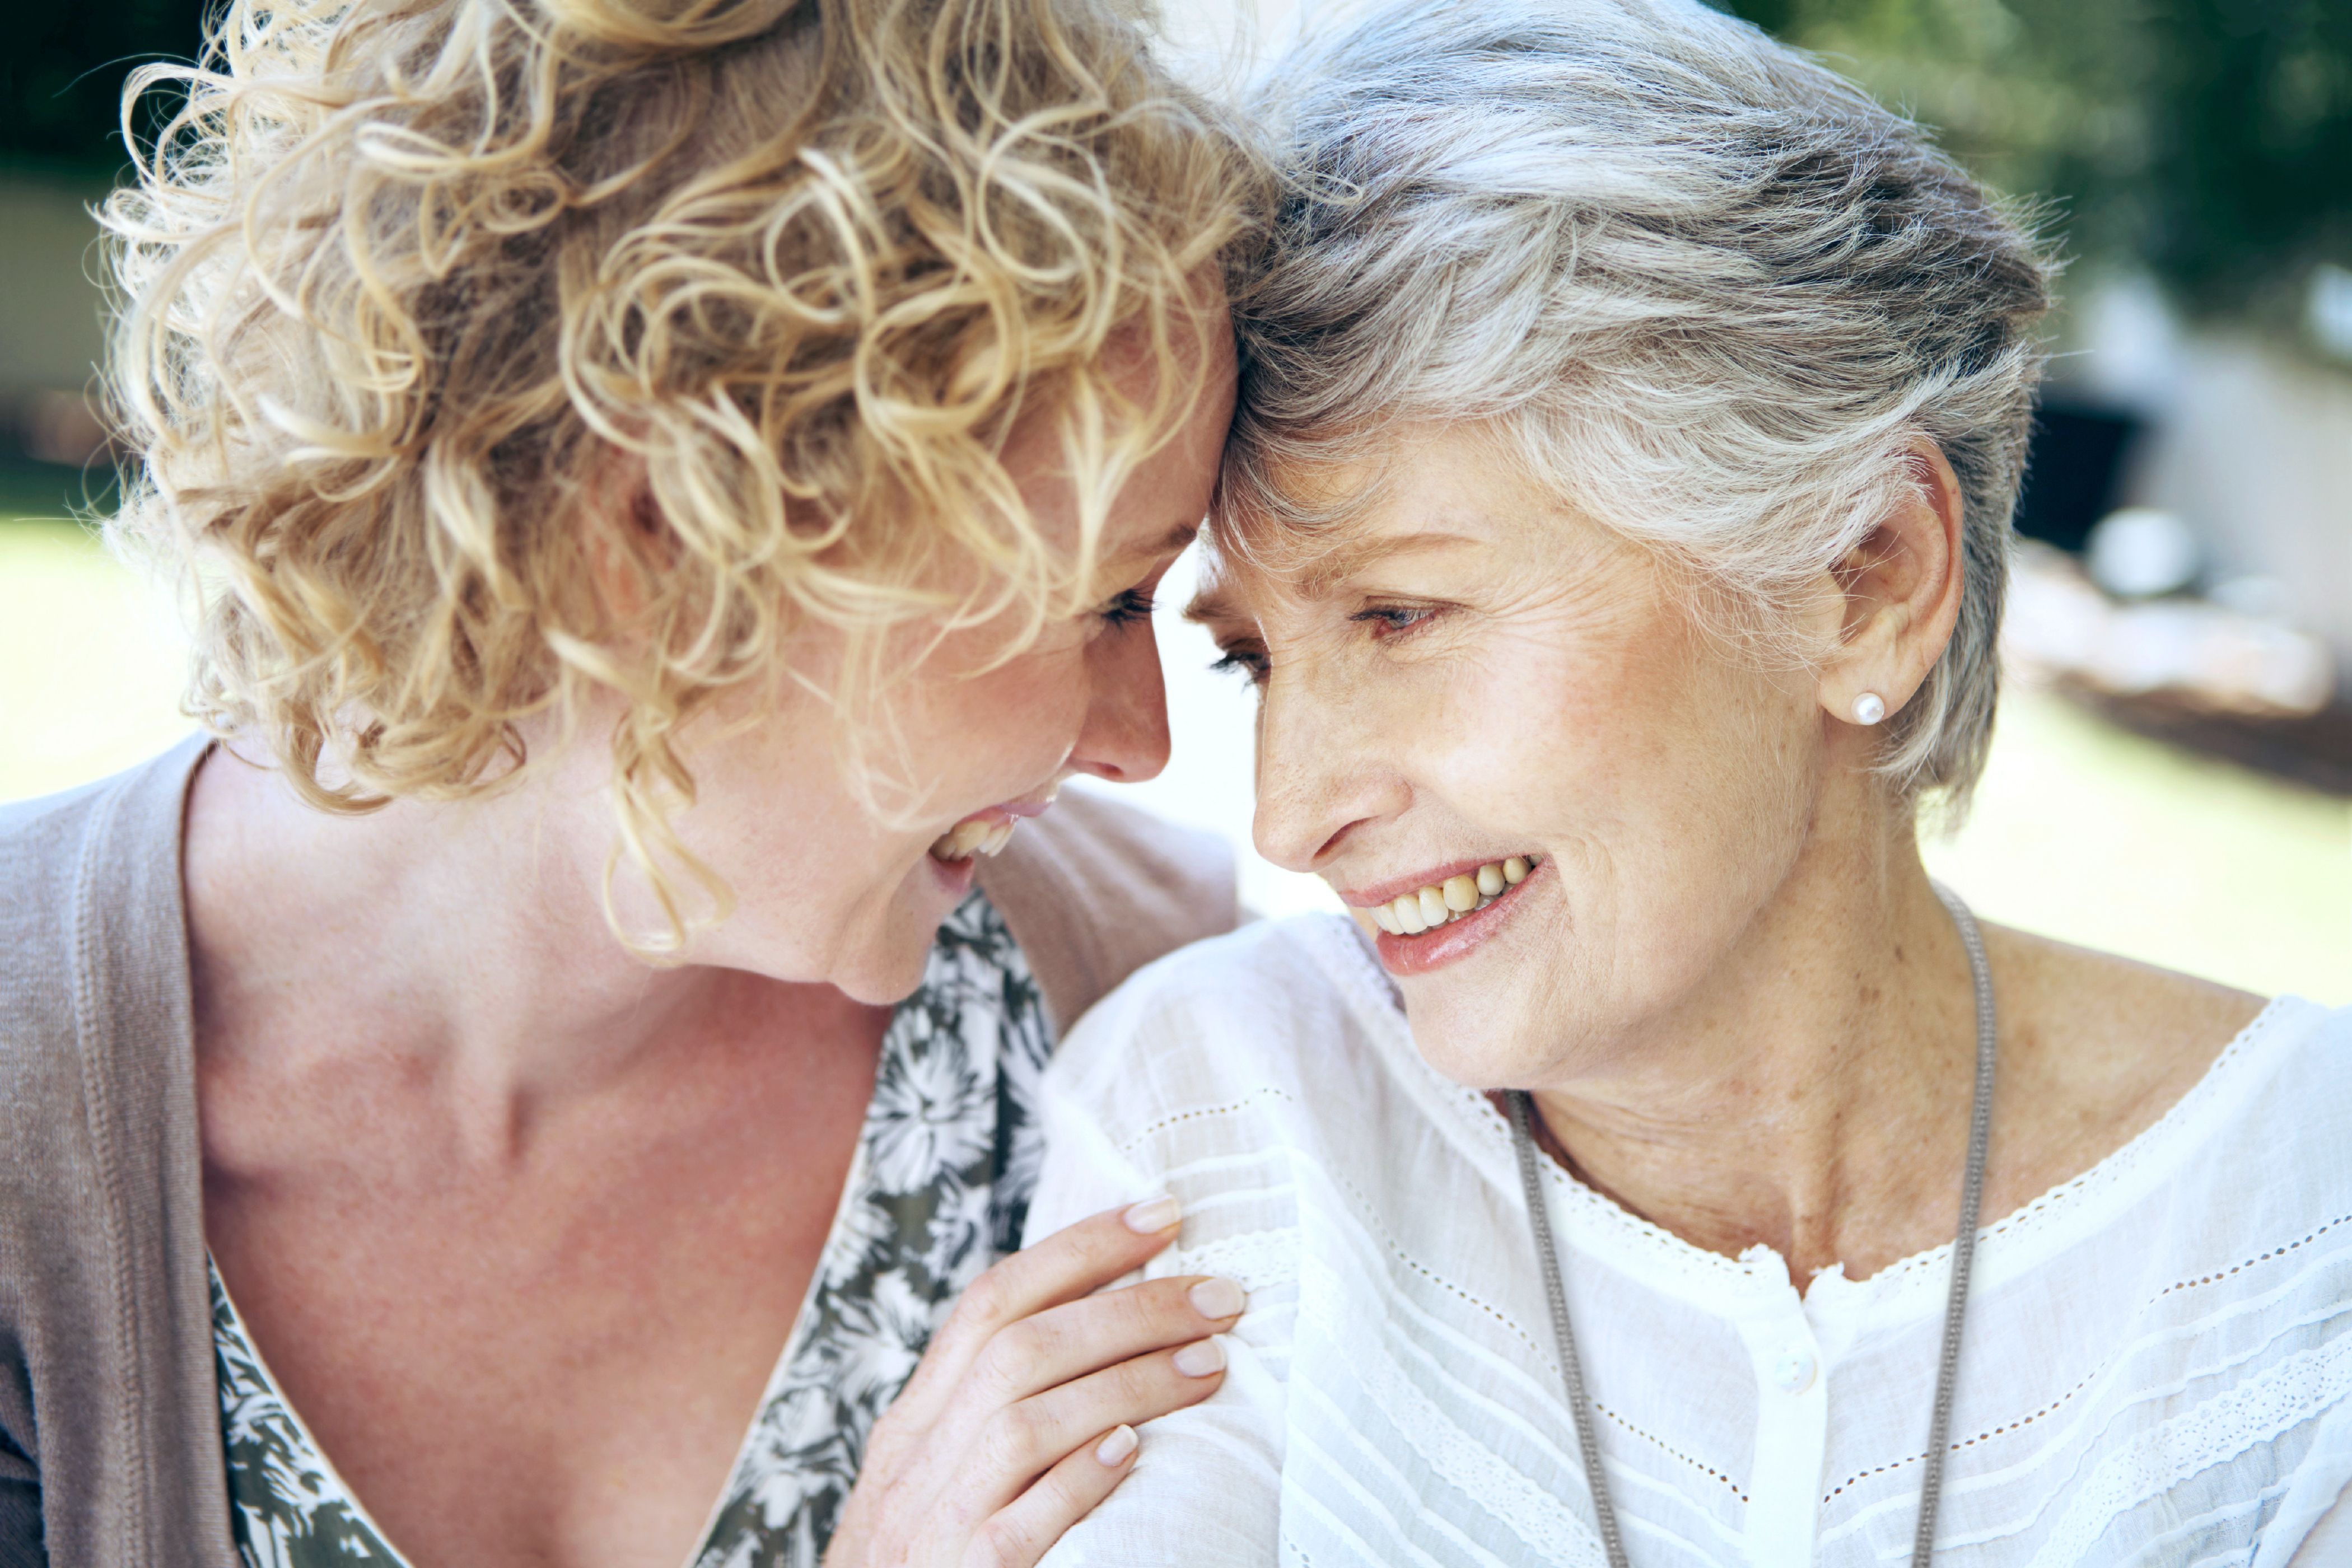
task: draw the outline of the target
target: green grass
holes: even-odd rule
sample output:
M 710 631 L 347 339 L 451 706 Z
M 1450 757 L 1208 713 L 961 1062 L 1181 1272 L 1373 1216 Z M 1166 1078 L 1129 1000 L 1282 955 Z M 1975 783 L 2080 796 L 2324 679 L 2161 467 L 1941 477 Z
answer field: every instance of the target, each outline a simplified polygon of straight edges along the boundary
M 2011 689 L 2005 696 L 1993 751 L 1971 819 L 1953 841 L 1925 846 L 1930 871 L 1961 893 L 1986 918 L 2269 994 L 2292 991 L 2331 1005 L 2352 1005 L 2352 805 L 2120 731 L 2053 694 Z
M 86 527 L 68 519 L 67 481 L 79 487 L 79 475 L 0 471 L 0 801 L 38 795 L 120 770 L 173 742 L 193 727 L 177 710 L 184 658 L 177 617 L 164 595 L 152 591 L 108 555 Z

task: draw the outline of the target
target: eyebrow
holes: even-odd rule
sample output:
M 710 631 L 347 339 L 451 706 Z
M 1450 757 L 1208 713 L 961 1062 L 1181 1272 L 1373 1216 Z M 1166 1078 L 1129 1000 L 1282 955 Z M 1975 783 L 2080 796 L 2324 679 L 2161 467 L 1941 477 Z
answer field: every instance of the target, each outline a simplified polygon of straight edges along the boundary
M 1481 545 L 1490 542 L 1466 534 L 1440 531 L 1430 531 L 1353 541 L 1334 547 L 1302 574 L 1297 588 L 1302 596 L 1312 598 L 1327 595 L 1339 584 L 1384 561 L 1467 544 Z M 1185 619 L 1197 622 L 1241 617 L 1222 583 L 1213 583 L 1195 595 L 1183 612 Z
M 1181 612 L 1185 621 L 1201 624 L 1220 620 L 1233 620 L 1240 617 L 1221 585 L 1202 588 L 1193 595 Z

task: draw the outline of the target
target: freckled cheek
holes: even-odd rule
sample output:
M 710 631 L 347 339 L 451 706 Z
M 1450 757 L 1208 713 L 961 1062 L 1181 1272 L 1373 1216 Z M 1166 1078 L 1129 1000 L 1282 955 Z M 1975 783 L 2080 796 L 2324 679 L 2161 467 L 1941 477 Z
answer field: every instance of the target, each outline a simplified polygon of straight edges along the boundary
M 1018 793 L 1042 782 L 1044 773 L 1058 763 L 1076 742 L 1086 721 L 1088 684 L 1079 658 L 1036 658 L 1020 661 L 970 683 L 956 713 L 955 733 L 943 738 L 950 755 L 962 754 L 992 777 L 1001 774 L 1010 793 Z
M 1636 692 L 1615 677 L 1620 673 L 1590 662 L 1534 657 L 1531 652 L 1486 659 L 1476 675 L 1455 684 L 1431 727 L 1444 735 L 1439 766 L 1444 775 L 1484 798 L 1476 805 L 1465 800 L 1474 816 L 1496 826 L 1531 830 L 1587 823 L 1596 814 L 1613 816 L 1616 798 L 1643 784 L 1643 757 L 1654 750 L 1654 738 L 1643 733 Z

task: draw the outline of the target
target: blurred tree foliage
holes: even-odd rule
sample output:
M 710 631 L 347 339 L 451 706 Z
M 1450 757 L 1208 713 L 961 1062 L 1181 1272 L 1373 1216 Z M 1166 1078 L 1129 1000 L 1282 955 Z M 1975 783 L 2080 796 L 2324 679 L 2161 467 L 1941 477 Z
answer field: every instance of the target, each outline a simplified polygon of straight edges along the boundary
M 121 95 L 125 79 L 136 66 L 159 58 L 191 60 L 201 45 L 205 0 L 17 0 L 8 7 L 7 42 L 0 50 L 0 163 L 83 178 L 106 179 L 128 158 L 119 136 Z
M 2285 319 L 2299 310 L 2305 280 L 2316 261 L 2352 266 L 2352 0 L 1713 0 L 1787 40 L 1821 53 L 1882 97 L 1938 129 L 1948 147 L 2000 189 L 2056 202 L 2069 250 L 2094 265 L 2139 265 L 2153 272 L 2191 315 Z M 158 58 L 190 59 L 199 47 L 205 0 L 16 0 L 0 61 L 0 162 L 104 177 L 123 162 L 116 120 L 122 81 L 135 65 Z
M 2139 266 L 2153 273 L 2189 315 L 2285 321 L 2300 310 L 2311 268 L 2322 260 L 2352 267 L 2352 0 L 1716 0 L 1720 5 L 1809 50 L 1938 131 L 1947 148 L 2001 190 L 2052 200 L 2068 251 L 2094 268 Z

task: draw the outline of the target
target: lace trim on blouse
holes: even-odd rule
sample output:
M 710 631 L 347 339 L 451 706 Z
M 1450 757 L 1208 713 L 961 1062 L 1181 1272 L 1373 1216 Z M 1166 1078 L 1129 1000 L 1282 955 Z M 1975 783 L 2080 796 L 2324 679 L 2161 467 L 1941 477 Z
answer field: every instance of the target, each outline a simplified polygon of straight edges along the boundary
M 2086 1221 L 2082 1210 L 2117 1196 L 2129 1197 L 2167 1162 L 2186 1157 L 2200 1132 L 2261 1087 L 2263 1049 L 2276 1026 L 2310 1005 L 2290 995 L 2274 998 L 2226 1045 L 2194 1084 L 2160 1118 L 2095 1164 L 1979 1229 L 1979 1285 L 1987 1284 L 1987 1244 L 2001 1244 L 1990 1261 L 2003 1276 L 2038 1262 L 2037 1240 L 2064 1246 Z M 1331 921 L 1303 931 L 1318 960 L 1402 1077 L 1417 1080 L 1432 1100 L 1450 1106 L 1489 1160 L 1514 1161 L 1508 1124 L 1484 1094 L 1444 1078 L 1421 1057 L 1392 985 L 1352 926 Z M 1541 1166 L 1566 1223 L 1606 1234 L 1622 1249 L 1630 1247 L 1709 1295 L 1727 1287 L 1779 1290 L 1787 1280 L 1779 1255 L 1760 1247 L 1736 1258 L 1704 1250 L 1625 1209 L 1549 1160 Z M 1850 1281 L 1832 1269 L 1812 1283 L 1823 1302 L 1866 1291 L 1879 1310 L 1944 1311 L 1952 1244 L 1948 1241 L 1888 1264 L 1862 1280 Z

